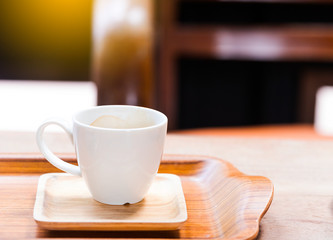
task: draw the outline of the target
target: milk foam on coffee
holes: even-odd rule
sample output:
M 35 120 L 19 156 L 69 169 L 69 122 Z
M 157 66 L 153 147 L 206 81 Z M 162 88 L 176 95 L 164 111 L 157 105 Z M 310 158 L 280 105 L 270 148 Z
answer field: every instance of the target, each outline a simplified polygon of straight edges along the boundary
M 151 119 L 147 119 L 147 116 L 146 116 L 142 114 L 135 114 L 135 116 L 131 116 L 133 117 L 127 119 L 119 117 L 112 115 L 103 115 L 99 117 L 94 121 L 90 124 L 92 126 L 104 128 L 125 129 L 140 128 L 142 128 L 147 127 L 153 125 L 154 123 Z

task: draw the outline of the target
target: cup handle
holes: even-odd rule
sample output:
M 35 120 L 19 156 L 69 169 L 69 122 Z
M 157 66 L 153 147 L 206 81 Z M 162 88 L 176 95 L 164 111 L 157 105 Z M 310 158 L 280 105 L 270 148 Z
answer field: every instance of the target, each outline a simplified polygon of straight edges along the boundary
M 54 153 L 53 154 L 45 143 L 43 139 L 43 135 L 45 128 L 49 125 L 57 125 L 64 129 L 66 133 L 70 136 L 70 137 L 73 142 L 73 138 L 72 129 L 69 124 L 65 121 L 60 119 L 50 119 L 41 124 L 38 129 L 36 134 L 36 138 L 37 144 L 41 152 L 48 161 L 53 165 L 61 170 L 72 174 L 75 175 L 81 176 L 81 172 L 80 167 L 66 162 L 57 157 Z

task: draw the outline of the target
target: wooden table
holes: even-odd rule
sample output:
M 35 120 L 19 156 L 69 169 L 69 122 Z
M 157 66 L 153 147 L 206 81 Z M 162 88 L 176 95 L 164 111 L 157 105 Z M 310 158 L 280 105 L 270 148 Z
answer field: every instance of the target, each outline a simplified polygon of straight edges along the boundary
M 240 137 L 200 135 L 170 134 L 167 138 L 165 152 L 169 154 L 183 154 L 215 156 L 228 161 L 241 171 L 249 175 L 261 175 L 270 178 L 274 184 L 275 188 L 274 198 L 271 206 L 261 222 L 258 239 L 333 239 L 333 143 L 332 139 L 307 138 L 303 140 L 299 138 L 286 138 L 270 136 Z M 2 173 L 0 177 L 0 239 L 33 239 L 42 237 L 32 217 L 33 204 L 26 208 L 22 209 L 27 198 L 35 194 L 36 188 L 26 188 L 26 182 L 37 182 L 38 176 L 32 177 L 21 177 L 19 182 L 8 181 L 12 175 Z M 39 156 L 33 133 L 23 133 L 3 132 L 0 136 L 0 151 L 2 158 L 0 162 L 0 172 L 6 172 L 4 159 L 30 156 L 34 155 Z M 53 150 L 69 155 L 73 154 L 73 150 L 65 134 L 49 134 L 48 139 L 53 145 Z M 20 193 L 11 191 L 11 184 L 21 184 Z M 1 201 L 8 193 L 13 195 L 12 201 Z M 20 209 L 24 214 L 20 216 L 15 215 L 13 209 Z M 75 233 L 72 237 L 78 237 Z M 97 237 L 103 237 L 100 233 Z

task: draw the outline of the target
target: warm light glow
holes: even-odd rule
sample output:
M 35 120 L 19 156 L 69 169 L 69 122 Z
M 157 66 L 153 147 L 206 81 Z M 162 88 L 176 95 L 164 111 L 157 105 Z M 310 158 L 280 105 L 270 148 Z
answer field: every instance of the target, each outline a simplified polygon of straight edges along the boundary
M 28 76 L 23 76 L 24 79 L 29 78 L 29 74 L 38 78 L 38 74 L 54 76 L 52 79 L 63 79 L 62 76 L 67 76 L 67 79 L 73 76 L 72 72 L 85 72 L 86 79 L 88 79 L 88 75 L 91 35 L 91 24 L 92 0 L 5 0 L 0 2 L 0 50 L 1 54 L 0 58 L 0 78 L 3 77 L 1 70 L 7 63 L 10 68 L 14 63 L 22 73 L 26 72 Z M 79 80 L 83 80 L 81 78 L 75 77 Z

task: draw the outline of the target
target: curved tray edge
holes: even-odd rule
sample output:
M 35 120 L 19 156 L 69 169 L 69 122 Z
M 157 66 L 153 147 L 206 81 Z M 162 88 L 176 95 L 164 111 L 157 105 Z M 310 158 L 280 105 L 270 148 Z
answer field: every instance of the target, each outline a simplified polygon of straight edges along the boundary
M 254 239 L 258 236 L 260 228 L 260 223 L 262 219 L 265 215 L 269 209 L 273 200 L 274 192 L 274 186 L 272 182 L 269 178 L 262 176 L 248 175 L 238 170 L 234 165 L 227 161 L 217 157 L 204 155 L 183 155 L 171 154 L 167 154 L 163 156 L 163 161 L 185 161 L 183 162 L 189 161 L 193 161 L 194 159 L 200 161 L 211 161 L 213 160 L 223 162 L 226 166 L 229 171 L 237 175 L 252 180 L 250 181 L 255 181 L 260 180 L 262 185 L 263 183 L 268 190 L 267 193 L 267 198 L 265 208 L 259 213 L 255 219 L 250 219 L 246 222 L 252 225 L 255 220 L 255 228 L 247 229 L 246 233 L 240 232 L 235 236 L 231 236 L 230 240 L 231 239 L 245 239 L 250 240 Z

